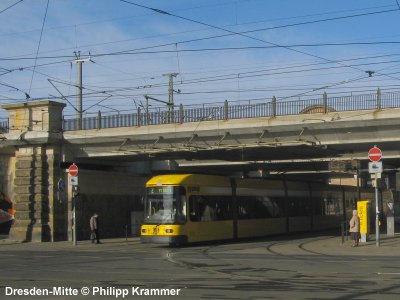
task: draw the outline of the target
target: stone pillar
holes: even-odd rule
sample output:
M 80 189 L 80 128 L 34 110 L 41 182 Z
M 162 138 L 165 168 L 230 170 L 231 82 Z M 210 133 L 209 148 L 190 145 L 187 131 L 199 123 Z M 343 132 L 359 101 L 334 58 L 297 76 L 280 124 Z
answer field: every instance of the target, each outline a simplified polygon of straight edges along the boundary
M 48 178 L 46 175 L 48 172 L 45 149 L 44 147 L 31 147 L 27 148 L 21 148 L 16 151 L 16 163 L 15 168 L 14 191 L 17 213 L 16 217 L 16 221 L 10 236 L 16 239 L 28 241 L 47 241 L 51 240 L 49 225 L 49 207 Z
M 60 167 L 62 151 L 62 110 L 66 104 L 50 101 L 33 102 L 5 105 L 1 107 L 9 111 L 9 118 L 10 130 L 6 137 L 2 150 L 8 146 L 8 151 L 13 148 L 15 165 L 8 167 L 14 170 L 13 193 L 16 211 L 16 221 L 10 233 L 10 238 L 27 241 L 46 241 L 63 240 L 67 238 L 67 201 L 60 201 L 57 184 L 64 174 Z

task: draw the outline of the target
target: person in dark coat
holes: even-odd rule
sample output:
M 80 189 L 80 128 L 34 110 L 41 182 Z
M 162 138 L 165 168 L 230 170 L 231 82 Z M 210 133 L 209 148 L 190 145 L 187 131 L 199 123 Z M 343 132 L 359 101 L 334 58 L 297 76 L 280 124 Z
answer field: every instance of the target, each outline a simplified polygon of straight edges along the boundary
M 96 243 L 99 244 L 100 244 L 99 233 L 99 221 L 98 214 L 96 213 L 94 213 L 90 219 L 91 238 L 92 243 L 94 243 L 96 239 Z

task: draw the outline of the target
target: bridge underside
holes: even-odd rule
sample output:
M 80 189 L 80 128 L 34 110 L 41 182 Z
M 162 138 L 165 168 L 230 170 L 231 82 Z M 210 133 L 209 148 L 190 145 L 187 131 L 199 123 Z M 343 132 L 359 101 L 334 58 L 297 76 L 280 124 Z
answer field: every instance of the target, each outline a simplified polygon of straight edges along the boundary
M 400 167 L 400 149 L 399 145 L 400 133 L 400 109 L 388 110 L 316 114 L 220 121 L 205 121 L 196 123 L 156 125 L 152 126 L 65 132 L 66 146 L 78 163 L 91 167 L 98 165 L 118 167 L 140 161 L 170 161 L 165 171 L 214 173 L 229 175 L 240 171 L 243 175 L 256 176 L 270 174 L 318 174 L 319 178 L 323 174 L 338 176 L 352 176 L 358 172 L 365 172 L 368 167 L 368 150 L 377 144 L 384 152 L 384 166 L 386 170 L 395 170 Z

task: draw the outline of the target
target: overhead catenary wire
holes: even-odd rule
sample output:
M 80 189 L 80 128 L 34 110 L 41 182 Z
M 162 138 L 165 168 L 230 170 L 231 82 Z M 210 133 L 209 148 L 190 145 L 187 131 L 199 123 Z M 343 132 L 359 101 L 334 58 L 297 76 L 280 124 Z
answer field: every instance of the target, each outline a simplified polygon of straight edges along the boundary
M 281 28 L 298 26 L 310 24 L 315 23 L 333 21 L 343 19 L 359 17 L 381 13 L 385 13 L 394 11 L 398 10 L 397 8 L 395 9 L 377 11 L 369 13 L 361 14 L 356 14 L 324 19 L 310 21 L 298 23 L 280 25 L 271 27 L 267 27 L 244 31 L 237 32 L 233 32 L 228 34 L 221 35 L 217 35 L 206 37 L 181 41 L 162 44 L 134 49 L 125 50 L 112 53 L 108 53 L 100 54 L 97 56 L 104 55 L 106 56 L 111 55 L 115 55 L 137 51 L 148 49 L 152 49 L 157 48 L 168 46 L 172 46 L 176 44 L 192 43 L 193 42 L 219 38 L 225 37 L 237 34 L 245 34 L 262 31 L 279 29 Z M 116 42 L 108 42 L 106 43 L 95 44 L 97 45 L 101 45 L 108 44 Z M 73 58 L 73 56 L 57 56 L 66 58 L 68 57 Z M 71 48 L 64 49 L 62 50 L 74 49 L 75 47 Z M 375 8 L 385 7 L 389 7 L 387 6 L 381 6 Z M 51 52 L 58 51 L 59 50 L 54 50 Z M 290 48 L 290 45 L 285 46 Z M 217 27 L 222 29 L 224 27 Z M 94 46 L 92 45 L 85 45 L 88 46 Z M 123 1 L 129 3 L 131 2 Z
M 155 8 L 150 7 L 143 5 L 130 1 L 124 0 L 120 0 L 120 1 L 139 7 L 154 11 L 160 14 L 171 16 L 177 18 L 209 27 L 221 30 L 229 33 L 235 35 L 241 36 L 272 45 L 279 46 L 278 44 L 274 43 L 242 33 L 226 29 L 222 27 L 195 20 L 185 17 L 181 16 L 162 10 Z M 283 47 L 283 48 L 302 54 L 312 57 L 331 62 L 336 63 L 334 60 L 329 59 L 322 57 L 318 55 L 311 54 L 304 51 L 297 50 L 289 47 Z M 395 8 L 397 9 L 393 9 L 380 12 L 381 13 L 393 12 L 400 10 L 400 8 Z M 360 69 L 352 67 L 349 67 L 363 72 L 365 72 L 365 70 Z M 373 13 L 367 13 L 362 15 L 369 15 Z M 379 12 L 375 12 L 375 14 L 377 13 Z
M 39 52 L 40 47 L 43 34 L 43 31 L 47 15 L 49 4 L 50 0 L 47 0 L 47 2 L 44 16 L 42 24 L 42 28 L 41 29 L 39 40 L 36 52 L 35 64 L 33 70 L 31 79 L 29 89 L 29 94 L 31 91 L 32 85 L 34 77 L 36 66 L 37 59 Z
M 175 50 L 140 51 L 130 52 L 114 52 L 91 54 L 93 58 L 105 56 L 136 55 L 151 54 L 198 52 L 221 51 L 248 50 L 257 50 L 281 48 L 285 48 L 289 47 L 291 48 L 314 47 L 332 47 L 351 46 L 355 45 L 362 46 L 393 44 L 400 44 L 400 41 L 376 41 L 374 42 L 354 42 L 318 43 L 296 44 L 281 45 L 259 46 L 224 47 L 214 48 L 181 49 L 177 49 L 178 42 L 174 44 L 176 48 Z M 72 55 L 60 55 L 58 56 L 29 57 L 9 58 L 0 57 L 0 61 L 11 61 L 34 60 L 40 60 L 57 59 L 66 58 L 73 59 L 76 57 Z M 40 64 L 35 66 L 44 66 L 69 62 L 71 60 L 62 60 L 58 61 Z M 21 70 L 36 67 L 34 66 L 25 66 L 12 69 L 7 69 L 0 67 L 2 69 L 8 72 L 16 70 Z M 327 62 L 335 63 L 339 60 L 331 61 L 327 60 Z
M 188 78 L 186 74 L 185 79 L 188 79 L 193 81 L 186 83 L 187 82 L 182 82 L 179 84 L 185 84 L 186 87 L 194 87 L 196 84 L 195 80 L 199 78 L 201 76 L 195 76 L 193 75 L 197 71 L 194 69 L 193 70 L 187 70 L 187 68 L 184 68 L 189 72 L 192 71 L 193 74 L 192 75 L 192 77 L 197 77 L 195 78 Z M 155 92 L 159 92 L 162 88 L 163 87 L 167 86 L 166 85 L 165 83 L 159 83 L 155 84 L 150 87 L 144 87 L 142 88 L 154 90 Z M 303 72 L 298 69 L 290 69 L 290 66 L 288 70 L 287 68 L 287 71 L 293 70 L 294 71 L 293 73 L 289 72 L 287 72 L 288 76 L 285 78 L 289 78 L 289 75 L 298 73 L 298 75 L 295 75 L 299 78 L 302 78 L 302 75 L 306 75 L 306 73 L 302 74 L 302 73 Z M 97 95 L 99 97 L 101 97 L 101 91 L 96 91 L 91 92 L 87 91 L 87 94 L 94 98 L 91 99 L 95 99 L 95 95 Z M 257 69 L 253 72 L 260 72 L 259 75 L 260 76 L 251 77 L 250 74 L 249 75 L 248 79 L 253 78 L 259 77 L 264 78 L 261 76 L 268 76 L 268 74 L 261 74 L 262 70 Z M 207 48 L 202 48 L 204 49 L 194 49 L 193 50 L 198 52 L 205 51 L 224 51 L 222 50 L 212 49 L 208 50 Z M 136 95 L 134 94 L 137 93 L 132 90 L 131 92 L 128 88 L 132 87 L 129 85 L 125 91 L 121 94 L 131 94 Z M 192 49 L 182 49 L 181 45 L 179 45 L 179 49 L 175 49 L 181 51 L 182 50 L 187 51 L 185 50 L 191 51 Z M 119 78 L 113 77 L 114 78 L 110 78 L 109 82 L 112 82 L 112 80 L 119 80 Z M 100 89 L 109 91 L 109 89 L 107 88 L 99 87 L 97 90 L 101 90 Z M 240 73 L 240 77 L 242 77 L 242 73 L 241 71 L 237 73 L 235 73 L 236 78 L 239 76 L 236 74 Z M 116 69 L 115 67 L 115 71 L 123 73 L 125 71 Z M 208 82 L 215 82 L 215 83 L 219 81 L 219 79 L 215 80 L 211 80 Z M 86 87 L 88 87 L 93 86 L 94 82 L 91 82 L 91 85 L 86 85 Z M 213 71 L 210 75 L 213 76 L 214 74 L 218 74 L 218 73 Z M 314 72 L 311 70 L 306 70 L 308 71 L 303 71 L 306 72 Z M 183 56 L 182 55 L 183 60 L 182 61 L 184 62 L 185 57 Z M 281 75 L 283 79 L 284 74 L 278 74 Z M 149 75 L 149 77 L 156 77 L 158 76 L 153 76 Z M 137 85 L 137 81 L 132 84 Z M 210 88 L 206 88 L 205 90 L 211 90 Z M 174 44 L 176 45 L 180 44 L 175 42 Z M 242 81 L 246 80 L 243 78 L 241 78 Z M 242 50 L 246 50 L 244 46 Z M 233 50 L 231 49 L 227 49 L 227 51 Z M 326 70 L 329 70 L 329 67 L 327 67 Z M 117 93 L 113 93 L 114 97 L 116 94 Z M 176 52 L 177 54 L 183 52 Z M 325 60 L 324 64 L 329 62 L 327 62 Z M 20 85 L 18 84 L 13 84 L 18 86 Z M 150 53 L 151 56 L 154 56 L 152 55 L 154 54 Z M 275 73 L 278 73 L 278 71 L 275 71 Z M 98 80 L 96 80 L 96 83 L 98 83 Z M 287 85 L 288 88 L 291 85 Z M 120 54 L 116 54 L 115 56 L 119 55 Z M 128 73 L 129 72 L 125 72 L 124 74 Z M 308 68 L 306 69 L 312 69 L 310 68 L 306 67 Z M 229 71 L 225 73 L 230 73 Z M 183 63 L 182 66 L 185 66 Z M 95 90 L 97 89 L 95 87 L 94 90 Z M 260 47 L 260 49 L 262 48 L 264 47 Z M 50 63 L 54 63 L 56 62 L 52 62 Z M 338 67 L 334 66 L 337 68 L 340 68 Z M 148 77 L 144 77 L 142 78 L 146 78 Z M 236 90 L 234 87 L 232 88 Z M 319 63 L 323 64 L 322 62 Z M 259 82 L 261 83 L 260 79 Z M 326 85 L 323 86 L 327 86 L 327 83 Z M 36 65 L 39 66 L 39 64 Z M 99 100 L 99 99 L 100 98 L 96 99 Z M 225 79 L 220 79 L 223 80 Z M 260 85 L 255 85 L 258 86 Z
M 259 70 L 248 72 L 242 72 L 241 75 L 244 78 L 253 76 L 251 74 L 255 74 L 254 76 L 263 76 L 276 75 L 282 73 L 282 74 L 286 73 L 288 74 L 292 73 L 312 71 L 319 70 L 334 68 L 338 68 L 340 66 L 334 67 L 307 69 L 296 70 L 292 68 L 299 67 L 303 66 L 291 66 L 293 67 L 273 68 L 269 68 L 269 72 L 264 74 L 256 74 L 264 71 L 265 70 Z M 191 84 L 210 81 L 214 81 L 232 79 L 237 79 L 237 72 L 232 74 L 228 74 L 210 77 L 202 78 L 198 78 L 186 81 L 182 84 Z M 119 90 L 131 90 L 143 88 L 158 87 L 166 86 L 165 82 L 160 84 L 156 84 L 144 86 L 131 87 L 127 88 L 119 88 Z M 347 59 L 347 61 L 356 60 L 371 58 L 372 57 L 361 57 L 362 58 Z M 372 58 L 379 58 L 383 57 L 397 55 L 393 54 L 391 55 L 373 56 Z M 395 61 L 390 61 L 378 62 L 375 64 L 398 62 L 396 59 Z M 322 63 L 315 63 L 309 65 L 327 64 L 328 62 Z M 272 71 L 276 71 L 278 70 L 285 70 L 282 72 L 270 72 Z M 45 76 L 50 76 L 47 74 L 41 73 Z M 291 70 L 284 71 L 289 68 L 293 69 Z M 75 87 L 77 86 L 74 84 L 69 84 Z M 66 84 L 65 80 L 63 83 Z M 358 65 L 363 65 L 362 63 Z M 231 76 L 231 78 L 228 77 Z
M 11 5 L 0 11 L 0 14 L 15 6 L 23 1 L 24 0 L 20 0 Z
M 133 51 L 135 50 L 126 50 L 126 51 L 113 53 L 107 53 L 101 54 L 98 56 L 103 55 L 115 55 L 127 53 L 129 52 L 125 52 L 127 51 Z M 296 47 L 296 45 L 287 45 L 285 46 L 280 46 L 283 47 Z M 196 50 L 181 50 L 184 51 L 198 51 Z M 290 24 L 290 26 L 299 25 L 297 24 Z M 298 45 L 304 47 L 309 45 Z M 59 57 L 68 57 L 68 56 L 56 56 Z M 333 20 L 331 19 L 327 19 L 324 21 L 329 20 Z M 263 29 L 256 29 L 259 30 L 264 30 L 265 28 Z M 214 49 L 209 49 L 210 51 L 214 50 Z M 352 17 L 350 16 L 345 16 L 348 17 Z M 342 45 L 345 45 L 343 42 Z M 278 46 L 280 45 L 275 46 L 276 48 Z M 21 59 L 25 59 L 23 58 L 18 58 Z M 358 16 L 360 15 L 356 15 L 354 16 Z M 287 26 L 289 25 L 285 25 L 283 26 Z M 251 31 L 247 31 L 245 32 L 249 32 Z M 275 47 L 273 46 L 271 46 L 269 47 Z M 150 47 L 153 48 L 154 46 Z M 217 50 L 215 49 L 216 50 L 214 51 L 219 51 Z M 178 42 L 181 43 L 183 42 Z M 174 43 L 177 44 L 179 43 Z M 376 13 L 375 11 L 374 13 Z M 142 47 L 141 49 L 143 49 Z M 207 50 L 206 48 L 205 50 Z M 201 51 L 200 49 L 199 51 Z M 165 50 L 164 52 L 166 52 Z

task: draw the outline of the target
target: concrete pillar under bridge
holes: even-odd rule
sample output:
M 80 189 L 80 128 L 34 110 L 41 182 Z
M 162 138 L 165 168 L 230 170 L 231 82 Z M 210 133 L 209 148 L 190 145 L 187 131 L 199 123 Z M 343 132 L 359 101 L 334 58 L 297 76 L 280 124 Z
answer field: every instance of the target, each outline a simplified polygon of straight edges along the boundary
M 74 161 L 63 139 L 62 124 L 62 112 L 64 104 L 51 101 L 32 102 L 6 105 L 1 106 L 9 112 L 9 132 L 5 134 L 0 142 L 0 187 L 12 200 L 15 204 L 16 214 L 16 221 L 11 230 L 9 238 L 23 241 L 36 242 L 72 240 L 72 196 L 71 189 L 68 185 L 68 178 L 63 161 L 67 155 L 69 161 Z M 89 239 L 89 218 L 94 211 L 100 215 L 102 237 L 120 237 L 125 235 L 127 229 L 131 235 L 131 213 L 143 211 L 142 198 L 146 177 L 140 177 L 127 173 L 80 169 L 79 178 L 79 195 L 77 202 L 77 240 Z M 60 190 L 60 181 L 65 183 L 65 188 Z

